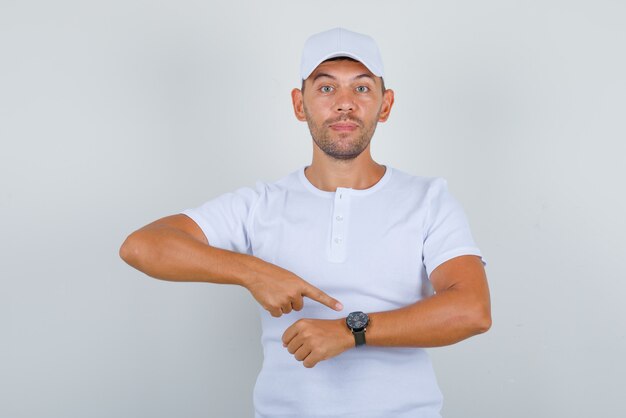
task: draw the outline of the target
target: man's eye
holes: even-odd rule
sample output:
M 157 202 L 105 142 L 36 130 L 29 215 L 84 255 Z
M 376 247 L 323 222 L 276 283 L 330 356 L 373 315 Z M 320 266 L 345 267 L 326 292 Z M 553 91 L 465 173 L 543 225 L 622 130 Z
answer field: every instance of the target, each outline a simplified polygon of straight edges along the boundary
M 369 91 L 369 88 L 366 86 L 360 86 L 356 88 L 357 92 L 361 93 L 365 93 L 365 92 Z
M 328 93 L 332 91 L 332 87 L 330 86 L 323 86 L 319 89 L 324 93 Z

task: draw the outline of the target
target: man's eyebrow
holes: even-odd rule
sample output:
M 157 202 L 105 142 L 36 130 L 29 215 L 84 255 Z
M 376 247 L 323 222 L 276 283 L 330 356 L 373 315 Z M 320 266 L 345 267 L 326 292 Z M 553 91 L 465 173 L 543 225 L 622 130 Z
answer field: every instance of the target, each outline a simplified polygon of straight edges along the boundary
M 319 73 L 313 78 L 312 82 L 314 82 L 318 79 L 322 77 L 327 77 L 332 79 L 336 79 L 337 78 L 331 75 L 326 73 Z
M 313 82 L 314 82 L 318 79 L 323 77 L 332 78 L 330 79 L 337 80 L 335 79 L 337 78 L 330 74 L 321 72 L 316 75 L 315 75 L 312 81 Z M 374 79 L 371 75 L 364 73 L 353 77 L 353 81 L 362 78 L 369 78 L 373 81 L 375 80 Z
M 364 73 L 365 74 L 361 74 L 353 78 L 354 80 L 362 78 L 369 78 L 373 81 L 375 81 L 374 77 L 371 76 L 371 75 Z

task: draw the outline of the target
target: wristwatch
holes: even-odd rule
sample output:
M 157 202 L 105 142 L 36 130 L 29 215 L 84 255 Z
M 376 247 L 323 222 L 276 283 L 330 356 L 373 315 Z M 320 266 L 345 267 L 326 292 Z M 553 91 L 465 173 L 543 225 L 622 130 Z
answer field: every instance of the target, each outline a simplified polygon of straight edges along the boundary
M 349 314 L 346 319 L 346 324 L 353 334 L 355 339 L 355 345 L 357 346 L 365 344 L 365 336 L 366 328 L 369 323 L 369 319 L 368 315 L 360 311 L 356 311 Z

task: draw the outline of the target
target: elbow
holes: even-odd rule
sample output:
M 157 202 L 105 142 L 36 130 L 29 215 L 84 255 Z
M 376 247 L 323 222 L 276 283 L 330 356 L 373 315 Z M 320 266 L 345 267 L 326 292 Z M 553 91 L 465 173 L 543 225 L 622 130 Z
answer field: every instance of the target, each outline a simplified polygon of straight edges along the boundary
M 485 303 L 476 300 L 465 305 L 459 313 L 458 322 L 462 334 L 467 338 L 480 334 L 486 333 L 492 327 L 492 321 L 490 305 L 489 303 Z
M 491 328 L 492 324 L 492 319 L 490 309 L 481 307 L 481 308 L 477 310 L 473 316 L 472 323 L 472 327 L 476 335 L 477 334 L 481 334 L 487 332 Z
M 477 333 L 480 334 L 487 332 L 491 327 L 492 325 L 492 320 L 490 315 L 488 315 L 484 317 L 477 323 Z
M 122 244 L 119 250 L 119 256 L 128 264 L 132 266 L 136 266 L 138 262 L 140 254 L 139 244 L 135 233 L 131 233 Z

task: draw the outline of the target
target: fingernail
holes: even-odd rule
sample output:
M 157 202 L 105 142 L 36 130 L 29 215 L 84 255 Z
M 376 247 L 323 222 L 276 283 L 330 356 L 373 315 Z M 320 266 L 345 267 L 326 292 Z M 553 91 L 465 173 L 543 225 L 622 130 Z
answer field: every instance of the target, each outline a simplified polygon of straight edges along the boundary
M 341 310 L 343 309 L 343 305 L 340 303 L 338 303 L 334 306 L 336 306 L 337 310 Z

